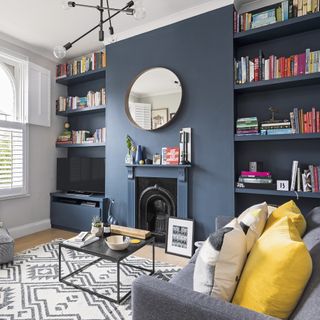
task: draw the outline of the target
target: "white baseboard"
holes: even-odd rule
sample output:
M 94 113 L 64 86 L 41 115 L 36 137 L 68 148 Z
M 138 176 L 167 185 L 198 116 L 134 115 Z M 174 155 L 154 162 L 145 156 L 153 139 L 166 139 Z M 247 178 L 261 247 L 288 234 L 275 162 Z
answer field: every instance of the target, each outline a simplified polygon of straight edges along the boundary
M 9 231 L 12 237 L 16 239 L 24 236 L 28 235 L 51 228 L 51 223 L 50 219 L 47 219 L 36 222 L 27 224 L 20 226 L 9 228 Z

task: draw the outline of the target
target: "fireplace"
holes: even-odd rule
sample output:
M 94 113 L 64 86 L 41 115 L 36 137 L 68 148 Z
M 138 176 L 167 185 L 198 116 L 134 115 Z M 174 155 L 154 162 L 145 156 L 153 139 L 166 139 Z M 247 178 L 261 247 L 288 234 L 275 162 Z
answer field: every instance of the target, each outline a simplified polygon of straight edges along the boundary
M 150 230 L 156 238 L 157 242 L 164 243 L 166 238 L 168 217 L 172 216 L 177 217 L 177 180 L 168 178 L 149 178 L 143 177 L 137 178 L 136 191 L 136 202 L 137 206 L 136 211 L 136 226 L 141 229 Z
M 188 218 L 188 172 L 191 165 L 178 165 L 174 166 L 164 165 L 134 165 L 127 165 L 128 179 L 128 208 L 127 225 L 130 227 L 150 230 L 155 235 L 158 242 L 165 242 L 165 237 L 167 229 L 167 221 L 170 216 L 174 216 L 180 218 Z

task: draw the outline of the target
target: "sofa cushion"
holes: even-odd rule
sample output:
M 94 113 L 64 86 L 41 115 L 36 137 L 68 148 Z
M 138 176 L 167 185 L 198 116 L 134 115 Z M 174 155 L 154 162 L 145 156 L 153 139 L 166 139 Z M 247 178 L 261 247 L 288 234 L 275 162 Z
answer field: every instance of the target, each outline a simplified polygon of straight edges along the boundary
M 239 223 L 243 222 L 247 225 L 250 225 L 250 227 L 246 234 L 247 242 L 247 253 L 249 253 L 258 238 L 259 238 L 263 231 L 268 217 L 268 206 L 266 202 L 265 202 L 252 206 L 244 211 L 241 215 L 237 217 Z
M 168 281 L 178 286 L 191 290 L 193 290 L 193 277 L 195 265 L 194 263 L 190 263 L 180 271 L 174 275 L 170 281 Z
M 265 229 L 267 229 L 273 225 L 275 223 L 285 216 L 288 216 L 294 224 L 298 230 L 300 234 L 301 238 L 304 234 L 306 229 L 306 223 L 305 219 L 300 210 L 293 200 L 290 200 L 284 204 L 279 207 L 275 209 L 269 217 L 267 221 Z
M 296 227 L 288 217 L 284 217 L 263 233 L 261 237 L 258 239 L 249 256 L 241 277 L 240 281 L 233 300 L 234 303 L 252 310 L 282 319 L 287 319 L 294 309 L 299 300 L 311 274 L 312 268 L 312 261 L 309 252 L 302 240 Z
M 313 269 L 311 277 L 300 300 L 298 305 L 290 319 L 294 320 L 298 320 L 315 319 L 319 318 L 320 312 L 320 305 L 319 301 L 320 293 L 320 207 L 316 207 L 306 216 L 307 226 L 307 231 L 303 239 L 311 255 L 313 264 Z
M 235 218 L 230 226 L 222 228 L 210 235 L 208 239 L 204 242 L 199 251 L 195 266 L 193 280 L 193 288 L 195 291 L 228 301 L 230 301 L 232 297 L 238 281 L 247 256 L 247 245 L 245 232 Z M 247 231 L 247 227 L 243 228 Z

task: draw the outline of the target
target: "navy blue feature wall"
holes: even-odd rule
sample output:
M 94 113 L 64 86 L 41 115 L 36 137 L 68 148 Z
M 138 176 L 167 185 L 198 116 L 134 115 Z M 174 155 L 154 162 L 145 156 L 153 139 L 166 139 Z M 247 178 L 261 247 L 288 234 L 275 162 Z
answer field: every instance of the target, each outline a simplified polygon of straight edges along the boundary
M 161 147 L 178 145 L 179 129 L 183 127 L 191 127 L 193 131 L 193 165 L 190 170 L 189 209 L 188 217 L 194 219 L 196 224 L 196 239 L 203 239 L 214 230 L 214 218 L 218 215 L 234 215 L 234 175 L 233 130 L 234 125 L 233 108 L 233 9 L 231 5 L 199 16 L 107 46 L 108 62 L 106 89 L 108 100 L 106 115 L 107 138 L 106 153 L 106 194 L 115 200 L 113 212 L 121 224 L 126 224 L 128 215 L 135 213 L 127 211 L 127 170 L 124 163 L 126 151 L 125 137 L 128 133 L 137 144 L 145 146 L 148 156 L 161 151 Z M 167 67 L 177 74 L 183 84 L 183 100 L 180 113 L 168 127 L 152 132 L 144 131 L 133 126 L 129 121 L 125 113 L 125 99 L 128 87 L 138 73 L 146 69 L 157 66 Z

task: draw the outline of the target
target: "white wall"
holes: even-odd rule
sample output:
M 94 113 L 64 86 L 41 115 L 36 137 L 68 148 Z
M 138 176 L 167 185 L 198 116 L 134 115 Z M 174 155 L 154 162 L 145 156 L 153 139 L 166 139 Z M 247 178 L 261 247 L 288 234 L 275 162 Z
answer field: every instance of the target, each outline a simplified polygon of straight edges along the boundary
M 0 39 L 0 46 L 14 51 L 29 57 L 30 61 L 43 67 L 51 70 L 52 79 L 51 90 L 52 99 L 51 108 L 51 128 L 32 125 L 30 125 L 29 130 L 29 196 L 20 198 L 4 200 L 0 200 L 0 221 L 3 221 L 14 237 L 18 237 L 38 231 L 50 228 L 50 192 L 55 191 L 56 183 L 56 158 L 64 152 L 55 148 L 55 144 L 56 138 L 63 129 L 64 119 L 55 115 L 55 101 L 57 96 L 66 94 L 66 87 L 55 84 L 55 63 L 34 53 L 33 51 L 20 47 L 15 39 L 13 43 Z

